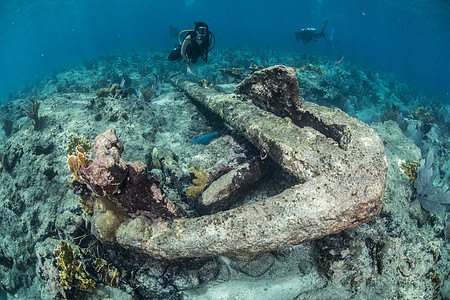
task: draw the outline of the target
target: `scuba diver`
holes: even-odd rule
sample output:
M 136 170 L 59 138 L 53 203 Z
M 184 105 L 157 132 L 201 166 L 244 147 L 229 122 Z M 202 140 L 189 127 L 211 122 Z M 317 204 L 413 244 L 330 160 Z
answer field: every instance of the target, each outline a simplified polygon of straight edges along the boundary
M 325 37 L 325 30 L 329 20 L 326 20 L 320 32 L 316 32 L 316 28 L 305 28 L 295 33 L 295 36 L 297 41 L 302 40 L 304 45 L 308 43 L 313 40 L 317 42 L 317 39 L 321 37 Z
M 195 26 L 195 30 L 184 30 L 180 32 L 178 36 L 179 40 L 179 44 L 170 54 L 168 58 L 169 61 L 180 61 L 182 58 L 185 62 L 187 67 L 187 73 L 192 73 L 191 63 L 196 63 L 201 56 L 203 60 L 206 63 L 208 58 L 208 53 L 212 50 L 215 44 L 215 39 L 214 35 L 210 32 L 207 24 L 203 22 L 194 22 Z M 184 37 L 181 39 L 182 35 Z

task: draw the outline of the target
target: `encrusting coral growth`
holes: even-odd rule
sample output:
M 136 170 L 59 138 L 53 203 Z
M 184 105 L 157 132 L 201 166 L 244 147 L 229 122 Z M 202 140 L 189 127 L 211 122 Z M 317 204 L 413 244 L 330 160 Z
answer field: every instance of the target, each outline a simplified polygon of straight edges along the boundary
M 193 181 L 194 185 L 187 188 L 186 191 L 189 197 L 198 197 L 205 189 L 208 182 L 209 175 L 206 170 L 207 169 L 201 168 L 197 171 L 194 167 L 189 167 L 189 172 L 193 174 L 197 178 L 193 179 Z

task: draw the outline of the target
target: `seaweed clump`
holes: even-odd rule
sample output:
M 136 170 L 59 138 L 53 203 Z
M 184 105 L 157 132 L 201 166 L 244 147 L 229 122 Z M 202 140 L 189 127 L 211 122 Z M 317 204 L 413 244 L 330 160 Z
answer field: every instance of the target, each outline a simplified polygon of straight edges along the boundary
M 430 279 L 432 283 L 435 290 L 439 290 L 439 289 L 441 285 L 442 280 L 441 279 L 441 274 L 433 270 L 431 270 L 425 277 L 428 279 Z
M 227 75 L 231 77 L 236 79 L 241 80 L 245 78 L 244 69 L 243 67 L 232 67 L 234 68 L 226 69 L 218 69 L 222 74 Z
M 35 130 L 39 130 L 41 125 L 40 122 L 39 114 L 38 113 L 40 105 L 40 102 L 37 101 L 37 97 L 35 94 L 34 96 L 28 97 L 27 100 L 29 100 L 31 102 L 31 106 L 29 109 L 25 109 L 24 107 L 23 111 L 27 114 L 27 117 L 31 119 L 33 122 L 34 128 Z
M 307 72 L 314 72 L 320 75 L 326 74 L 325 73 L 324 69 L 322 66 L 318 65 L 314 65 L 310 63 L 305 63 L 307 64 L 303 64 L 300 68 L 299 66 L 298 70 L 304 73 Z
M 413 161 L 415 162 L 408 162 L 402 161 L 401 163 L 400 161 L 400 166 L 404 173 L 409 179 L 411 182 L 415 181 L 418 175 L 418 169 L 420 165 L 420 163 Z
M 391 108 L 385 111 L 384 112 L 381 117 L 381 121 L 384 122 L 390 120 L 397 121 L 398 118 L 400 113 L 400 108 L 394 104 L 392 104 Z
M 72 155 L 76 153 L 79 146 L 80 147 L 82 148 L 86 155 L 89 155 L 91 150 L 94 146 L 92 142 L 91 142 L 86 138 L 82 136 L 77 136 L 76 134 L 72 133 L 68 136 L 68 141 L 66 147 L 66 152 L 64 152 L 68 155 Z
M 206 79 L 202 79 L 204 80 L 200 80 L 198 83 L 198 85 L 204 88 L 208 88 L 211 89 L 213 88 L 213 84 L 212 83 L 207 81 Z
M 96 94 L 98 98 L 105 98 L 110 96 L 114 98 L 115 99 L 117 99 L 123 96 L 126 97 L 127 95 L 125 91 L 121 88 L 119 84 L 115 83 L 109 88 L 103 88 L 96 91 L 95 94 Z
M 144 101 L 147 102 L 151 102 L 151 100 L 153 96 L 154 95 L 156 90 L 156 86 L 152 87 L 154 88 L 145 88 L 147 89 L 141 88 L 140 90 L 140 94 Z
M 255 64 L 251 64 L 249 67 L 249 72 L 252 73 L 253 73 L 260 70 L 264 69 L 265 68 L 261 65 Z
M 431 129 L 432 125 L 436 123 L 436 121 L 433 112 L 428 109 L 427 107 L 419 106 L 411 112 L 411 115 L 416 119 L 421 121 L 424 125 L 424 129 L 425 133 L 428 133 Z
M 113 287 L 118 287 L 119 277 L 120 274 L 117 268 L 112 265 L 105 260 L 98 257 L 95 261 L 95 270 L 97 273 L 101 281 L 106 284 Z
M 86 290 L 90 287 L 95 288 L 97 283 L 92 279 L 88 278 L 84 265 L 78 258 L 76 252 L 72 250 L 71 246 L 64 241 L 60 241 L 60 243 L 54 251 L 54 255 L 56 259 L 59 269 L 60 285 L 71 288 L 74 286 L 82 290 Z

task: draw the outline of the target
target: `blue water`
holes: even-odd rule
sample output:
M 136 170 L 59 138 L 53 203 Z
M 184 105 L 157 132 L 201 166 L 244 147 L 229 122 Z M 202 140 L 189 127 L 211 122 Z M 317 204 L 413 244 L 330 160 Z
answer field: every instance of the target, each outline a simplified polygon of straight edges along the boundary
M 211 1 L 205 0 L 168 0 L 164 1 L 122 0 L 33 1 L 29 0 L 13 1 L 1 0 L 0 8 L 0 102 L 4 101 L 9 94 L 47 73 L 69 67 L 74 64 L 106 54 L 116 54 L 134 50 L 143 50 L 156 47 L 171 50 L 175 41 L 168 36 L 169 26 L 174 25 L 180 28 L 191 28 L 193 20 L 203 20 L 209 24 L 217 39 L 217 47 L 278 48 L 295 51 L 331 55 L 339 59 L 343 56 L 354 62 L 367 65 L 376 72 L 387 74 L 394 79 L 408 83 L 431 95 L 438 95 L 443 102 L 450 102 L 450 4 L 446 1 L 413 1 L 329 0 L 304 1 L 294 0 L 269 1 L 265 0 L 252 1 L 246 0 Z M 332 41 L 321 40 L 304 45 L 295 40 L 294 33 L 303 27 L 321 27 L 325 19 L 331 19 L 326 32 L 329 37 L 334 36 Z

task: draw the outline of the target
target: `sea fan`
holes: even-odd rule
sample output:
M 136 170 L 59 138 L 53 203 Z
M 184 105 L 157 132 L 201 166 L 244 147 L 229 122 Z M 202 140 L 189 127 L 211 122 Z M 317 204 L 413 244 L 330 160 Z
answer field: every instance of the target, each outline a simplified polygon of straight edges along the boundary
M 434 185 L 433 183 L 435 176 L 433 169 L 434 154 L 430 151 L 426 159 L 421 161 L 421 165 L 418 169 L 418 175 L 414 183 L 416 189 L 418 194 L 418 198 L 422 208 L 430 212 L 438 214 L 445 214 L 446 210 L 446 205 L 450 205 L 450 189 L 446 186 Z

